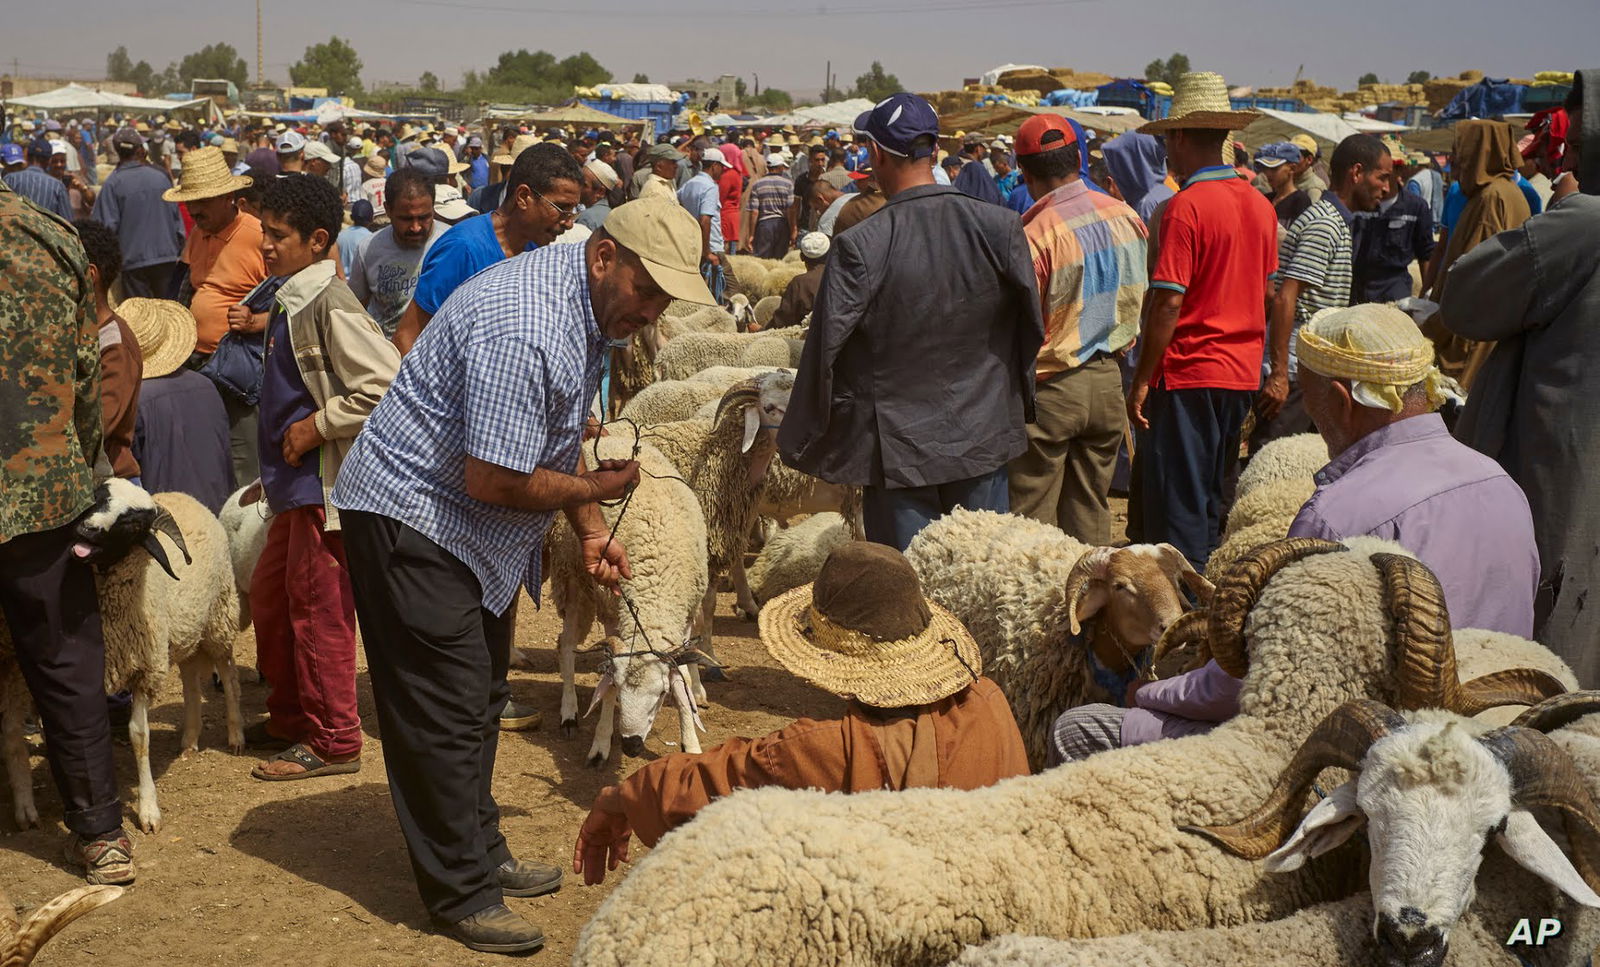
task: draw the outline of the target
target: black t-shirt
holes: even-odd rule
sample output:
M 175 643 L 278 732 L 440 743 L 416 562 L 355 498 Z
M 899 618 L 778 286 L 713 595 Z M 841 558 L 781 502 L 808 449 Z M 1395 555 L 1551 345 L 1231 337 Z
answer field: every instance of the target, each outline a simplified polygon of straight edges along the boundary
M 1287 228 L 1314 203 L 1307 191 L 1300 189 L 1287 196 L 1282 200 L 1274 204 L 1275 211 L 1280 224 Z

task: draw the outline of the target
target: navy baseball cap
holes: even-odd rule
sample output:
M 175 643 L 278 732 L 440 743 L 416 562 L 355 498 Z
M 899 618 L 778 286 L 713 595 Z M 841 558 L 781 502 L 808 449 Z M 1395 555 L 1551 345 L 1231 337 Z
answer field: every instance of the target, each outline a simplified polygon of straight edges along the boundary
M 1294 164 L 1301 161 L 1301 150 L 1297 145 L 1287 142 L 1278 142 L 1265 145 L 1256 151 L 1253 159 L 1255 164 L 1268 168 L 1276 168 L 1286 163 Z
M 915 94 L 900 92 L 890 96 L 856 118 L 853 127 L 855 133 L 868 137 L 882 149 L 896 156 L 921 158 L 931 156 L 936 146 L 931 144 L 912 154 L 912 141 L 924 135 L 936 139 L 938 135 L 938 117 L 931 104 Z
M 22 163 L 25 159 L 23 149 L 20 145 L 13 143 L 0 144 L 0 163 L 7 165 Z

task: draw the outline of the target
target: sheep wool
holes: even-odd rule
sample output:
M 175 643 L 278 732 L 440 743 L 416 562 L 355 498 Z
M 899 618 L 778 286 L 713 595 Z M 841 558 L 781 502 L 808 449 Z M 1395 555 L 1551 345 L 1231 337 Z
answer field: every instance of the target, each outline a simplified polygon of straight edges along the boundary
M 1262 799 L 1294 752 L 1328 713 L 1351 698 L 1393 701 L 1398 654 L 1373 553 L 1405 554 L 1397 545 L 1364 538 L 1347 541 L 1343 552 L 1321 553 L 1285 565 L 1268 579 L 1243 624 L 1249 667 L 1236 717 L 1208 734 L 1117 750 L 977 791 L 921 790 L 843 795 L 770 789 L 741 792 L 720 800 L 662 840 L 604 902 L 580 936 L 573 962 L 593 967 L 705 964 L 725 962 L 842 965 L 940 964 L 957 957 L 964 947 L 1010 932 L 1059 937 L 1111 936 L 1142 930 L 1176 930 L 1282 919 L 1313 903 L 1342 899 L 1362 886 L 1360 855 L 1347 844 L 1293 873 L 1270 874 L 1178 828 L 1232 821 Z M 658 900 L 684 882 L 698 882 L 700 919 L 686 929 L 680 910 Z
M 1275 480 L 1308 479 L 1329 462 L 1327 446 L 1318 433 L 1304 433 L 1272 441 L 1251 457 L 1250 461 L 1240 474 L 1235 491 L 1237 499 L 1241 499 L 1259 486 Z
M 765 329 L 770 323 L 781 303 L 781 296 L 766 296 L 761 299 L 753 306 L 757 323 L 760 328 Z
M 240 606 L 239 626 L 241 630 L 251 625 L 249 594 L 253 573 L 266 544 L 272 516 L 270 509 L 264 497 L 249 505 L 241 504 L 241 497 L 249 488 L 248 484 L 231 494 L 220 511 L 219 519 L 226 535 L 234 579 Z
M 764 290 L 769 270 L 782 263 L 753 256 L 736 254 L 726 257 L 727 278 L 726 291 L 729 296 L 741 294 L 755 301 L 767 294 Z
M 669 305 L 669 310 L 658 317 L 656 324 L 659 328 L 662 341 L 669 341 L 689 333 L 712 333 L 733 334 L 738 331 L 733 314 L 720 306 L 705 306 L 682 302 L 676 302 Z M 671 309 L 678 306 L 687 307 L 689 311 L 672 312 Z
M 758 607 L 780 594 L 814 581 L 828 555 L 836 548 L 852 540 L 853 534 L 850 525 L 837 513 L 826 512 L 813 515 L 796 526 L 777 530 L 768 540 L 748 572 L 750 589 Z
M 703 404 L 718 402 L 725 388 L 711 382 L 699 382 L 679 380 L 668 380 L 654 383 L 640 390 L 622 409 L 618 419 L 631 420 L 642 426 L 691 419 Z
M 790 338 L 803 338 L 804 330 L 799 327 L 753 333 L 686 333 L 671 339 L 656 356 L 657 378 L 663 380 L 686 379 L 705 369 L 716 366 L 749 367 L 759 365 L 784 366 L 789 364 L 791 353 L 785 341 Z M 769 345 L 768 349 L 758 350 L 761 359 L 747 360 L 744 352 L 759 341 Z
M 769 270 L 765 278 L 761 295 L 763 297 L 782 297 L 790 282 L 807 271 L 806 267 L 802 264 L 783 263 Z

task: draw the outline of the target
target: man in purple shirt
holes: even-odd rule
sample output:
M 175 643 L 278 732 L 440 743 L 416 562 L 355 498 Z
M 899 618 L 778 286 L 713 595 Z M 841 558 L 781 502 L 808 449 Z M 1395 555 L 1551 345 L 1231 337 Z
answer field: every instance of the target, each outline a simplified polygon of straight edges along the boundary
M 1335 540 L 1364 535 L 1395 541 L 1428 566 L 1441 582 L 1453 627 L 1487 629 L 1531 638 L 1540 568 L 1530 509 L 1524 493 L 1496 462 L 1453 439 L 1435 410 L 1460 389 L 1436 369 L 1432 346 L 1407 315 L 1388 305 L 1365 304 L 1321 313 L 1305 325 L 1296 337 L 1302 395 L 1333 459 L 1314 476 L 1318 488 L 1296 516 L 1287 536 Z M 1100 750 L 1205 732 L 1236 714 L 1241 684 L 1212 661 L 1198 670 L 1138 688 L 1131 709 L 1092 704 L 1065 712 L 1052 729 L 1051 764 L 1083 757 Z

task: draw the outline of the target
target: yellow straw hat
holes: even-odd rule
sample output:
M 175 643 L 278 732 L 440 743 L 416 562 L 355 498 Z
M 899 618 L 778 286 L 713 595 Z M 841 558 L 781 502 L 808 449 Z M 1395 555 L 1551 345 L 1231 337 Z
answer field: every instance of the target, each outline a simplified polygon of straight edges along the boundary
M 197 339 L 197 324 L 189 309 L 177 301 L 149 298 L 129 298 L 118 304 L 115 311 L 126 322 L 134 335 L 143 358 L 143 377 L 147 379 L 165 376 L 178 370 L 194 352 Z
M 1365 406 L 1397 413 L 1403 409 L 1405 389 L 1419 383 L 1425 384 L 1429 401 L 1436 408 L 1449 399 L 1463 399 L 1460 385 L 1436 368 L 1434 347 L 1409 315 L 1392 305 L 1367 303 L 1344 308 L 1319 310 L 1296 334 L 1296 357 L 1300 366 L 1328 378 L 1349 380 L 1353 397 Z
M 208 147 L 192 150 L 185 156 L 179 184 L 164 191 L 162 197 L 167 202 L 187 202 L 231 194 L 252 185 L 252 177 L 233 175 L 220 148 Z
M 539 138 L 533 135 L 518 135 L 509 145 L 502 141 L 495 155 L 489 159 L 491 163 L 507 165 L 513 164 L 515 160 L 523 151 L 532 146 L 539 143 Z
M 1224 79 L 1221 75 L 1211 72 L 1187 72 L 1182 74 L 1177 84 L 1168 117 L 1147 123 L 1138 129 L 1139 133 L 1156 134 L 1175 129 L 1196 128 L 1228 130 L 1239 130 L 1262 116 L 1255 111 L 1233 111 Z
M 974 682 L 981 673 L 981 657 L 976 642 L 954 615 L 923 597 L 917 575 L 903 555 L 884 545 L 858 541 L 844 544 L 830 554 L 814 584 L 792 590 L 767 603 L 759 615 L 760 636 L 772 657 L 794 674 L 833 693 L 878 708 L 898 708 L 930 704 L 952 695 Z

